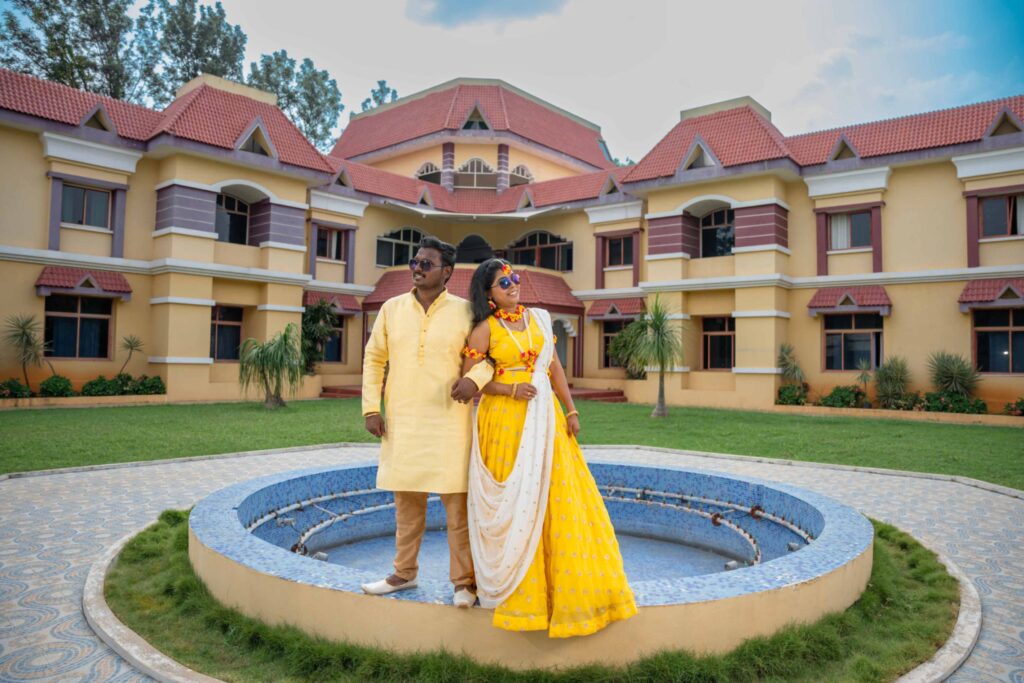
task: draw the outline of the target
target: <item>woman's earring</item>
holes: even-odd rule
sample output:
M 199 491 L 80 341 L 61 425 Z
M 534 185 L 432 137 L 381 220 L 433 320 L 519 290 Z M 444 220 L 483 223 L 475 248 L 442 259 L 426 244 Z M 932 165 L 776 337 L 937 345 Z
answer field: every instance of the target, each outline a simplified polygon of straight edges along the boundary
M 494 299 L 488 299 L 488 305 L 491 311 L 496 310 L 497 307 L 493 300 Z

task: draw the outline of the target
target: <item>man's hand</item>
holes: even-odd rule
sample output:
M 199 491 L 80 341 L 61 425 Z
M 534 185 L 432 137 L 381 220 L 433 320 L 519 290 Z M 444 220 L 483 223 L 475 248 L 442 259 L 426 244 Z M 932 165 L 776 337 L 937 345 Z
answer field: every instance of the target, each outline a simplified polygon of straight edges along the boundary
M 369 433 L 376 437 L 380 438 L 385 435 L 385 427 L 383 417 L 379 414 L 373 414 L 365 417 L 365 427 Z
M 453 384 L 451 390 L 451 398 L 461 403 L 466 403 L 472 400 L 478 390 L 476 384 L 470 379 L 466 377 L 462 377 Z

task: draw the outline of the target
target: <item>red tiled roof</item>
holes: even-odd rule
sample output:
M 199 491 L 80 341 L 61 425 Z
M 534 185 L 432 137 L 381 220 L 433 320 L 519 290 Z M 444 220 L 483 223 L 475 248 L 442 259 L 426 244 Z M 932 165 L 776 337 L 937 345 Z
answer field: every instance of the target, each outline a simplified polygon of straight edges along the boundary
M 597 300 L 593 303 L 587 314 L 588 317 L 601 317 L 609 315 L 613 305 L 619 316 L 639 316 L 645 309 L 645 302 L 643 298 L 620 298 L 616 299 Z
M 825 163 L 841 135 L 845 135 L 861 158 L 959 144 L 981 140 L 1002 110 L 1006 108 L 1019 119 L 1024 119 L 1024 95 L 946 109 L 788 137 L 784 139 L 794 160 L 801 165 L 811 165 Z
M 98 105 L 102 105 L 120 137 L 144 142 L 162 133 L 226 149 L 233 149 L 236 140 L 260 117 L 281 162 L 330 173 L 331 168 L 325 159 L 277 107 L 245 96 L 202 85 L 179 97 L 161 112 L 79 90 L 0 68 L 0 108 L 71 125 L 78 125 Z
M 312 305 L 321 300 L 329 303 L 341 312 L 348 313 L 357 313 L 361 311 L 361 307 L 358 301 L 354 296 L 346 294 L 312 290 L 306 290 L 303 294 L 303 306 Z
M 1018 297 L 1024 298 L 1024 279 L 991 279 L 987 280 L 974 280 L 967 283 L 960 295 L 958 303 L 989 303 L 994 302 L 1001 297 L 1008 287 L 1016 291 Z
M 853 287 L 842 287 L 824 288 L 817 290 L 808 304 L 808 308 L 836 308 L 842 302 L 847 295 L 857 307 L 868 307 L 891 306 L 892 304 L 883 286 L 855 286 Z
M 699 134 L 723 167 L 731 166 L 785 157 L 789 156 L 786 144 L 781 134 L 771 123 L 749 106 L 742 106 L 737 108 L 682 120 L 634 166 L 624 179 L 626 183 L 674 175 Z
M 532 270 L 518 270 L 522 278 L 520 286 L 520 300 L 523 305 L 548 309 L 581 313 L 583 309 L 582 303 L 572 294 L 570 289 L 561 276 Z M 408 292 L 412 289 L 411 273 L 407 270 L 392 270 L 384 273 L 377 283 L 373 292 L 363 300 L 363 311 L 378 310 L 383 303 L 389 299 Z M 469 299 L 469 287 L 474 268 L 456 268 L 447 286 L 449 292 L 465 299 Z
M 90 278 L 101 291 L 109 293 L 131 293 L 132 289 L 124 275 L 117 272 L 98 270 L 89 270 L 69 267 L 45 266 L 34 285 L 62 289 L 73 289 L 79 286 L 86 278 Z
M 346 127 L 330 155 L 342 158 L 349 158 L 388 147 L 434 133 L 459 130 L 476 106 L 492 130 L 511 132 L 600 168 L 610 168 L 614 165 L 602 152 L 600 131 L 500 85 L 461 85 L 398 102 L 371 114 L 355 118 Z

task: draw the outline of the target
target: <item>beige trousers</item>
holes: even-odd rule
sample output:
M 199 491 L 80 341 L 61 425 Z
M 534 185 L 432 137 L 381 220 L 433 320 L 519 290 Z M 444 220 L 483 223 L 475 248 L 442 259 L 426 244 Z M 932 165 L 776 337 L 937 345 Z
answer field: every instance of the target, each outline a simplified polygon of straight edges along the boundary
M 396 520 L 396 553 L 394 563 L 395 575 L 406 580 L 415 579 L 418 571 L 418 555 L 426 525 L 427 493 L 417 492 L 395 491 L 394 495 Z M 476 587 L 468 532 L 467 493 L 452 493 L 439 496 L 446 510 L 450 564 L 450 580 L 455 587 Z

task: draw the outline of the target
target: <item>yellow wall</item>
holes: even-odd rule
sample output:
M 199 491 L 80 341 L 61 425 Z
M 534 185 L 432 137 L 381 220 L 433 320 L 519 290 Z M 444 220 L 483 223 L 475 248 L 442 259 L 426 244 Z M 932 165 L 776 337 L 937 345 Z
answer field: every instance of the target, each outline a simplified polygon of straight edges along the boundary
M 406 177 L 415 177 L 417 172 L 424 163 L 431 162 L 439 169 L 443 167 L 442 158 L 442 145 L 436 145 L 393 157 L 372 162 L 371 166 Z

